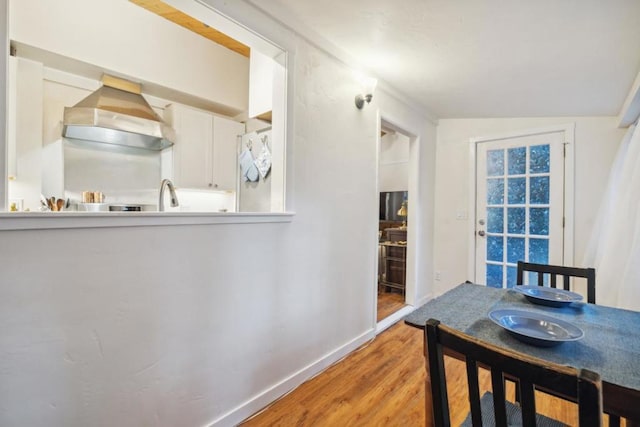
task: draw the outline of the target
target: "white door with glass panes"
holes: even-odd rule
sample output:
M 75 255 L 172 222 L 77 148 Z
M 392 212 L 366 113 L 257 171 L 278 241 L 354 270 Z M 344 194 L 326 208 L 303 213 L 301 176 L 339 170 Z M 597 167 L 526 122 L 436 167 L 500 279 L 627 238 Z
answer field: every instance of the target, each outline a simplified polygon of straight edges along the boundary
M 510 288 L 516 284 L 517 264 L 519 260 L 535 263 L 563 265 L 563 232 L 565 177 L 564 171 L 565 131 L 547 133 L 517 136 L 476 142 L 476 167 L 475 282 L 493 287 Z

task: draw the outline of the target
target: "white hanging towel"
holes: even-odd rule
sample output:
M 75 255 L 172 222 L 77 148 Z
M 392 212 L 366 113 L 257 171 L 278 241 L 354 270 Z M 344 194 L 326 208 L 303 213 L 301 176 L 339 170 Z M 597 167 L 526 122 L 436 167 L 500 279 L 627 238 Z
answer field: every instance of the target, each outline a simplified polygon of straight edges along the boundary
M 260 153 L 256 159 L 255 159 L 254 163 L 263 179 L 265 179 L 269 172 L 271 167 L 271 154 L 267 144 L 268 140 L 268 136 L 264 135 L 261 140 L 262 140 L 262 149 Z
M 254 158 L 251 149 L 251 139 L 249 139 L 248 148 L 245 148 L 239 155 L 239 163 L 241 171 L 241 174 L 243 181 L 256 182 L 259 178 L 259 173 L 254 163 Z

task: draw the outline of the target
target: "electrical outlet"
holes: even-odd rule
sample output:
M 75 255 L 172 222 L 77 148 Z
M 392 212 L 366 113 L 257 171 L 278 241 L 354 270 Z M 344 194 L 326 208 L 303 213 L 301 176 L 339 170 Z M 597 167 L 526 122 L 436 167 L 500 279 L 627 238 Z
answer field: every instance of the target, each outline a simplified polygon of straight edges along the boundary
M 440 281 L 441 279 L 441 273 L 440 271 L 436 271 L 434 275 L 434 277 L 436 281 Z

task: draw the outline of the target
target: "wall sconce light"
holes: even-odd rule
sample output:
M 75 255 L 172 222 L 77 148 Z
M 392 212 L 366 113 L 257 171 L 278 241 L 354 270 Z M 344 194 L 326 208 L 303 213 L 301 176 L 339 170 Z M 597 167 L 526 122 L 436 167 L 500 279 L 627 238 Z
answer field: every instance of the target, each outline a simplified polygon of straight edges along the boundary
M 361 94 L 356 95 L 355 100 L 355 104 L 358 109 L 363 109 L 365 102 L 370 103 L 372 99 L 375 88 L 377 84 L 377 79 L 369 77 L 360 77 L 360 82 L 362 90 Z

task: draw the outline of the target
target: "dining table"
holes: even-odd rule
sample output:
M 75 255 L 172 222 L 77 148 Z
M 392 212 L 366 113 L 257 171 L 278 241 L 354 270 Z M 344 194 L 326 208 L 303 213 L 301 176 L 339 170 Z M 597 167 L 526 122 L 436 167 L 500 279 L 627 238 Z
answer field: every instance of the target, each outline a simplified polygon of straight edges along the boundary
M 498 346 L 530 355 L 552 362 L 580 369 L 588 369 L 599 374 L 602 381 L 603 405 L 604 412 L 625 418 L 628 426 L 640 426 L 640 312 L 577 301 L 557 307 L 534 304 L 523 294 L 512 289 L 495 288 L 466 282 L 459 285 L 419 307 L 403 318 L 406 324 L 423 329 L 427 321 L 432 318 L 469 335 Z M 522 310 L 568 322 L 585 332 L 579 340 L 562 342 L 546 347 L 524 342 L 489 318 L 489 313 L 497 310 Z M 431 401 L 429 376 L 427 371 L 426 403 L 428 411 Z

